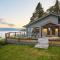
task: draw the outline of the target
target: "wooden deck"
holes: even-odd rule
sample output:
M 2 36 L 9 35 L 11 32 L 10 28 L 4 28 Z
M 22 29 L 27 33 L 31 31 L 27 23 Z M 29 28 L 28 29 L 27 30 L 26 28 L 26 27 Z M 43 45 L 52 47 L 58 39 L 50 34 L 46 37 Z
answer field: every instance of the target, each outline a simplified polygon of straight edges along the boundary
M 60 46 L 60 39 L 49 39 L 49 45 L 51 45 Z
M 25 33 L 23 34 L 21 32 L 10 32 L 5 34 L 5 41 L 6 41 L 6 43 L 12 43 L 12 44 L 34 44 L 37 43 L 37 39 L 29 37 L 28 36 L 27 37 Z M 19 35 L 17 36 L 17 35 Z M 20 36 L 18 37 L 18 36 Z
M 37 40 L 21 40 L 13 39 L 9 39 L 5 42 L 13 44 L 36 44 L 37 42 Z
M 6 33 L 5 36 L 5 40 L 7 43 L 11 43 L 15 44 L 13 43 L 20 44 L 36 44 L 37 43 L 37 39 L 31 38 L 32 37 L 28 38 L 30 37 L 25 38 L 23 37 L 24 38 L 19 37 L 15 37 L 17 36 L 17 33 L 21 35 L 21 33 L 19 32 L 8 32 L 10 33 Z M 49 45 L 51 45 L 60 46 L 60 37 L 56 38 L 49 37 L 51 38 L 47 39 L 49 40 Z M 11 33 L 14 33 L 14 37 L 11 37 Z M 25 36 L 25 33 L 24 34 Z

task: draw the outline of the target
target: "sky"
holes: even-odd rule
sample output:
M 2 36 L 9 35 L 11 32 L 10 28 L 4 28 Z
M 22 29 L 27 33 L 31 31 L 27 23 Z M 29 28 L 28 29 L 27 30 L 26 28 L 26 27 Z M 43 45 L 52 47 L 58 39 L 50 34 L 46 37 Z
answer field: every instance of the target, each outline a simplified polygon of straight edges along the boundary
M 4 26 L 7 25 L 9 26 L 7 27 L 12 27 L 12 26 L 18 28 L 23 28 L 21 27 L 29 23 L 30 19 L 30 17 L 31 17 L 33 12 L 34 12 L 36 7 L 39 1 L 42 5 L 42 6 L 46 12 L 46 8 L 47 9 L 51 6 L 55 4 L 56 1 L 54 0 L 0 0 L 0 24 L 4 24 L 3 28 L 4 27 L 6 27 L 8 26 Z M 2 25 L 0 26 L 2 27 Z

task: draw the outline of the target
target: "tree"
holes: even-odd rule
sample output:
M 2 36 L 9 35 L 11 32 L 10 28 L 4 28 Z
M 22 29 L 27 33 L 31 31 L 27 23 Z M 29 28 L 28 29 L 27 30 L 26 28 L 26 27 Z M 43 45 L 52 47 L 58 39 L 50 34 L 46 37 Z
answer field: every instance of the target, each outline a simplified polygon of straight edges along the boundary
M 60 11 L 59 4 L 58 0 L 56 0 L 55 9 L 54 7 L 54 12 L 59 13 Z
M 38 18 L 40 18 L 42 16 L 44 12 L 42 7 L 40 3 L 41 2 L 39 2 L 36 8 L 36 13 L 38 14 Z
M 31 20 L 31 22 L 35 20 L 36 18 L 40 18 L 44 13 L 44 11 L 41 4 L 39 3 L 41 2 L 39 2 L 35 10 L 35 11 L 32 16 L 30 20 Z
M 60 5 L 58 0 L 56 0 L 56 1 L 55 5 L 50 7 L 47 11 L 49 13 L 53 13 L 60 14 Z

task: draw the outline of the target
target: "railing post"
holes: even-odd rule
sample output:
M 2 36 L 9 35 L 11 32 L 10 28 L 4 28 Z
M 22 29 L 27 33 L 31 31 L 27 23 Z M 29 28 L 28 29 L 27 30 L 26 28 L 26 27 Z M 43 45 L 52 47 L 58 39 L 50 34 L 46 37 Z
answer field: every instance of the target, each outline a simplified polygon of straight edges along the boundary
M 25 31 L 24 33 L 24 38 L 25 36 Z
M 15 33 L 15 38 L 16 36 L 16 31 Z
M 7 33 L 5 33 L 5 44 L 7 41 Z
M 8 34 L 8 38 L 10 38 L 10 31 Z
M 20 33 L 20 38 L 21 36 L 21 31 Z

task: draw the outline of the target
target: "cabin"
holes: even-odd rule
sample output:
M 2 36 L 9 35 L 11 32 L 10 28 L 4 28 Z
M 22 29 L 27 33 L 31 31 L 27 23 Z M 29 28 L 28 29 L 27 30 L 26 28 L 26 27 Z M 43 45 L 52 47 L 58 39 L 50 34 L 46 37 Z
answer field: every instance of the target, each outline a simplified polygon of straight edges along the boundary
M 45 15 L 38 19 L 36 19 L 32 22 L 31 22 L 23 27 L 26 27 L 26 33 L 23 34 L 25 35 L 20 35 L 23 33 L 19 32 L 13 32 L 13 33 L 14 35 L 11 34 L 12 32 L 6 33 L 5 35 L 5 39 L 6 43 L 9 43 L 18 44 L 16 43 L 21 44 L 35 44 L 39 41 L 37 40 L 41 38 L 44 40 L 48 39 L 49 46 L 50 45 L 60 46 L 60 15 L 54 14 L 48 14 L 46 15 Z M 47 37 L 47 38 L 46 39 L 46 37 Z M 45 40 L 45 42 L 46 42 L 46 41 Z M 43 45 L 42 44 L 42 46 L 43 46 Z
M 42 37 L 60 37 L 60 15 L 56 14 L 49 13 L 51 14 L 48 14 L 44 16 L 41 17 L 41 18 L 34 20 L 35 21 L 28 23 L 30 24 L 28 24 L 23 27 L 26 27 L 27 36 L 29 37 L 33 37 L 37 38 Z

